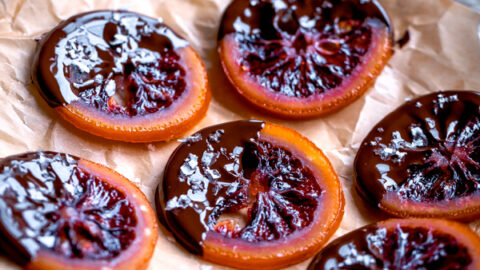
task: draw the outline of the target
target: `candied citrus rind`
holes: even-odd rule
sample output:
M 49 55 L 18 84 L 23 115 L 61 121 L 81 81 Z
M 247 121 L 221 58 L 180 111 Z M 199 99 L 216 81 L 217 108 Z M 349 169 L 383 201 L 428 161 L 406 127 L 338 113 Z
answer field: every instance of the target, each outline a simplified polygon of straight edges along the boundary
M 471 220 L 480 217 L 480 194 L 476 194 L 448 201 L 420 202 L 402 199 L 394 192 L 387 192 L 379 203 L 378 205 L 380 209 L 392 215 L 400 217 L 420 217 L 441 218 L 461 220 Z

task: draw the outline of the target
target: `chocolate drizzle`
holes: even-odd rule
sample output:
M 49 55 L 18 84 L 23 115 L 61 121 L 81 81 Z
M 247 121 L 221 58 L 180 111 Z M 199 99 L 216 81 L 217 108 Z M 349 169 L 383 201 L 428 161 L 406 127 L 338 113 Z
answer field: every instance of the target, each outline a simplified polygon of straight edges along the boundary
M 307 270 L 355 269 L 464 269 L 471 263 L 472 259 L 466 247 L 448 234 L 437 230 L 420 227 L 414 228 L 400 225 L 394 228 L 387 228 L 381 225 L 371 224 L 349 233 L 337 239 L 324 248 L 312 261 Z
M 7 157 L 0 161 L 0 246 L 10 258 L 24 267 L 41 250 L 51 251 L 60 257 L 76 259 L 99 260 L 110 260 L 116 257 L 129 246 L 135 237 L 134 229 L 137 223 L 132 206 L 122 193 L 109 184 L 96 178 L 85 172 L 79 166 L 79 158 L 64 154 L 52 152 L 33 152 Z
M 355 177 L 357 189 L 363 197 L 377 204 L 383 199 L 386 193 L 391 193 L 405 200 L 416 202 L 449 201 L 478 194 L 480 190 L 480 141 L 480 96 L 479 92 L 459 91 L 449 91 L 429 94 L 407 102 L 388 115 L 374 127 L 362 143 L 355 160 Z
M 181 38 L 158 20 L 131 12 L 119 11 L 95 11 L 76 15 L 61 23 L 43 38 L 38 45 L 32 77 L 41 94 L 50 106 L 55 107 L 75 102 L 79 102 L 100 111 L 120 115 L 136 116 L 156 112 L 169 106 L 185 91 L 186 83 L 183 77 L 187 74 L 179 64 L 180 56 L 176 53 L 177 49 L 188 46 L 188 42 Z

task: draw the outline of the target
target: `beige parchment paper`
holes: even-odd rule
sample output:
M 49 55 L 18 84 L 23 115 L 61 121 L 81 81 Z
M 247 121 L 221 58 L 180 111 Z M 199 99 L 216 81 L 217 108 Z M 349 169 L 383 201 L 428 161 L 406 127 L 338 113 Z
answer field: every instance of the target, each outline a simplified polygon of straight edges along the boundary
M 30 73 L 33 53 L 36 45 L 34 38 L 47 32 L 61 21 L 77 13 L 98 9 L 127 9 L 162 19 L 191 43 L 205 61 L 213 96 L 207 116 L 191 132 L 210 125 L 238 119 L 260 119 L 279 123 L 297 130 L 317 144 L 328 156 L 341 180 L 346 198 L 346 206 L 344 218 L 334 238 L 365 224 L 386 218 L 382 214 L 365 204 L 352 189 L 352 163 L 361 141 L 375 123 L 407 99 L 441 89 L 469 89 L 480 90 L 480 45 L 478 33 L 480 14 L 450 0 L 381 0 L 394 25 L 396 39 L 402 37 L 407 30 L 410 34 L 410 41 L 401 49 L 397 47 L 394 55 L 374 85 L 365 96 L 341 111 L 327 117 L 304 121 L 283 121 L 260 114 L 237 98 L 220 67 L 216 49 L 217 32 L 221 14 L 231 0 L 32 0 L 0 0 L 0 156 L 43 149 L 70 153 L 111 167 L 135 182 L 152 201 L 155 188 L 159 182 L 167 159 L 179 142 L 140 144 L 129 144 L 102 139 L 78 130 L 61 119 L 48 107 L 31 84 Z M 227 269 L 206 262 L 182 249 L 166 231 L 162 229 L 149 269 Z M 0 258 L 0 269 L 19 269 L 4 258 Z M 306 269 L 307 261 L 288 269 Z M 470 225 L 480 233 L 480 222 L 474 222 Z

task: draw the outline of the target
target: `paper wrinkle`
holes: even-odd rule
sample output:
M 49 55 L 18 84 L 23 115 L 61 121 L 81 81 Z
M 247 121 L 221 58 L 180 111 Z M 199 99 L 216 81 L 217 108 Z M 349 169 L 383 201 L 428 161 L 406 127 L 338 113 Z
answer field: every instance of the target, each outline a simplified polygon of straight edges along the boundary
M 9 0 L 0 2 L 0 91 L 3 104 L 0 109 L 0 157 L 27 151 L 50 150 L 70 153 L 111 167 L 136 183 L 153 203 L 155 190 L 170 155 L 179 144 L 177 140 L 165 143 L 133 144 L 112 141 L 97 137 L 78 130 L 59 117 L 42 99 L 31 83 L 30 72 L 36 43 L 33 39 L 49 31 L 61 21 L 75 14 L 96 9 L 127 9 L 157 18 L 162 18 L 164 22 L 189 41 L 203 59 L 207 68 L 213 97 L 206 118 L 189 133 L 210 125 L 238 119 L 259 119 L 282 124 L 297 130 L 318 145 L 329 158 L 343 184 L 346 200 L 346 205 L 344 218 L 334 238 L 361 226 L 387 217 L 366 204 L 353 190 L 353 163 L 355 155 L 364 137 L 377 122 L 407 99 L 441 89 L 478 89 L 480 85 L 480 48 L 479 35 L 480 15 L 469 9 L 450 0 L 380 0 L 392 20 L 396 41 L 409 31 L 410 41 L 401 49 L 397 47 L 395 53 L 373 87 L 361 98 L 341 111 L 326 117 L 301 121 L 288 121 L 269 117 L 244 103 L 233 90 L 221 68 L 216 49 L 218 28 L 222 14 L 230 0 L 74 0 L 66 1 L 44 0 Z M 185 251 L 163 227 L 149 269 L 228 269 L 204 261 Z M 0 260 L 0 269 L 19 269 L 6 260 Z M 306 269 L 307 261 L 287 269 Z M 480 232 L 480 221 L 471 223 L 472 227 Z

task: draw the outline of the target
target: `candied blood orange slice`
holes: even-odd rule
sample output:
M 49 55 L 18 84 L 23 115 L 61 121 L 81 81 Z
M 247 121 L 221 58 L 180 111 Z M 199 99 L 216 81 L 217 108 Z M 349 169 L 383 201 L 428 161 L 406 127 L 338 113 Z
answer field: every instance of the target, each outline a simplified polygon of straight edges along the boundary
M 470 219 L 480 216 L 480 98 L 479 92 L 460 91 L 435 92 L 407 102 L 388 115 L 376 125 L 363 141 L 355 159 L 355 175 L 356 187 L 360 194 L 386 212 L 398 216 L 440 217 L 460 219 Z
M 278 116 L 293 118 L 311 117 L 333 112 L 351 103 L 366 91 L 386 64 L 392 53 L 393 33 L 387 15 L 376 1 L 346 0 L 235 0 L 226 10 L 220 27 L 218 49 L 225 73 L 239 93 L 256 106 Z
M 206 259 L 221 264 L 245 269 L 274 268 L 296 263 L 304 260 L 318 251 L 338 227 L 343 215 L 344 199 L 340 183 L 329 161 L 313 143 L 293 130 L 273 124 L 255 121 L 237 121 L 214 126 L 204 129 L 190 137 L 175 151 L 167 164 L 163 181 L 157 191 L 157 209 L 160 219 L 184 247 Z
M 0 162 L 0 245 L 9 258 L 28 269 L 36 270 L 59 269 L 83 270 L 88 269 L 146 269 L 152 255 L 158 236 L 158 227 L 154 212 L 144 194 L 127 179 L 111 169 L 89 161 L 65 154 L 50 152 L 32 152 L 4 158 Z
M 337 239 L 324 248 L 314 259 L 307 270 L 340 269 L 406 269 L 413 270 L 417 269 L 430 270 L 462 269 L 469 270 L 480 269 L 480 237 L 467 226 L 456 222 L 439 219 L 390 219 L 360 228 Z
M 37 49 L 32 77 L 43 98 L 64 118 L 78 128 L 96 135 L 110 139 L 133 142 L 163 141 L 181 136 L 192 127 L 205 115 L 210 98 L 205 68 L 200 58 L 187 42 L 158 20 L 135 13 L 122 11 L 95 11 L 74 16 L 63 22 L 42 38 Z

